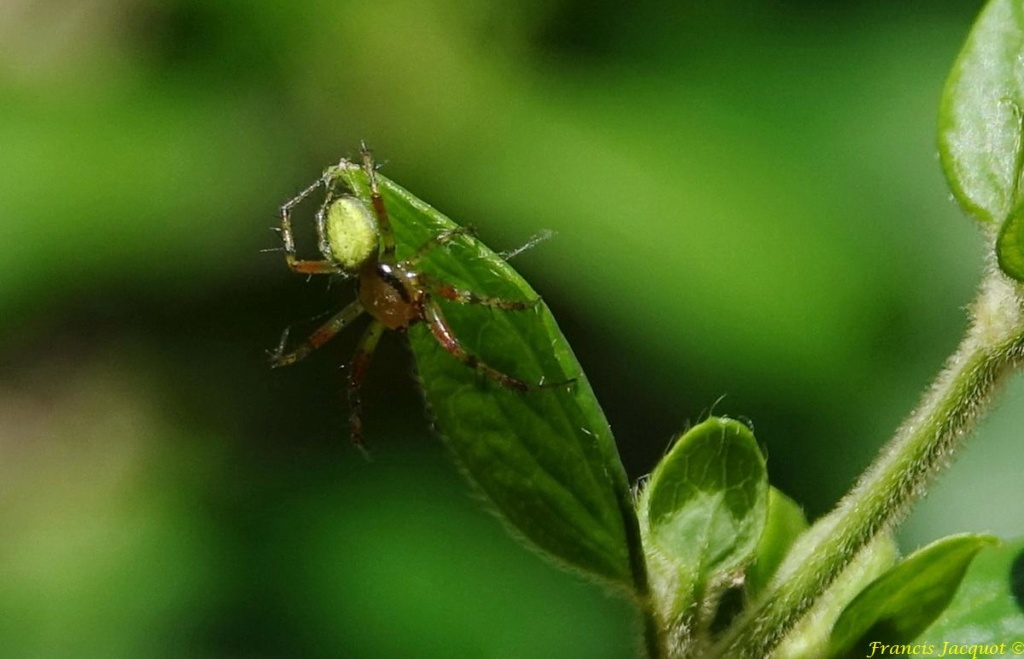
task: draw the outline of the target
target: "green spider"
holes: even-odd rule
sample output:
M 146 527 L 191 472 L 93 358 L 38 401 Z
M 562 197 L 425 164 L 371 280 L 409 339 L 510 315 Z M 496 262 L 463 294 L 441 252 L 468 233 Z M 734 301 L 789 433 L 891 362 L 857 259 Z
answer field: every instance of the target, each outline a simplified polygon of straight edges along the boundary
M 326 171 L 323 176 L 280 208 L 281 232 L 286 263 L 293 272 L 308 275 L 343 275 L 356 278 L 357 298 L 326 321 L 296 348 L 286 351 L 289 331 L 284 331 L 279 344 L 271 354 L 271 366 L 280 367 L 295 363 L 323 345 L 364 313 L 373 318 L 359 341 L 348 372 L 347 395 L 351 413 L 351 441 L 358 448 L 363 447 L 361 387 L 374 351 L 385 330 L 404 332 L 415 323 L 425 323 L 440 346 L 461 363 L 509 389 L 523 392 L 571 384 L 572 380 L 532 384 L 493 367 L 465 348 L 449 324 L 437 302 L 439 298 L 462 304 L 473 304 L 504 310 L 524 310 L 536 307 L 540 300 L 518 301 L 482 295 L 453 286 L 421 270 L 418 266 L 421 258 L 459 236 L 473 233 L 468 228 L 460 227 L 439 233 L 418 247 L 410 258 L 396 259 L 396 244 L 387 209 L 381 194 L 371 150 L 362 145 L 360 163 L 344 160 Z M 320 260 L 304 260 L 297 257 L 291 219 L 292 210 L 322 186 L 326 195 L 315 217 Z M 369 183 L 369 205 L 352 190 L 337 190 L 338 172 L 361 169 Z M 518 253 L 540 239 L 535 239 L 513 253 Z

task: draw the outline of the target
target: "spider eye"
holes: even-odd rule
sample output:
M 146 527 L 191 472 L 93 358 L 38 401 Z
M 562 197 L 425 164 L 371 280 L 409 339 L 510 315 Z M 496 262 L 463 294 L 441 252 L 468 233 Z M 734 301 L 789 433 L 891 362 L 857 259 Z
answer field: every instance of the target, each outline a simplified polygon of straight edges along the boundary
M 378 246 L 379 228 L 376 219 L 363 202 L 356 197 L 344 196 L 333 201 L 327 209 L 325 224 L 328 244 L 334 259 L 346 270 L 356 270 L 376 253 Z

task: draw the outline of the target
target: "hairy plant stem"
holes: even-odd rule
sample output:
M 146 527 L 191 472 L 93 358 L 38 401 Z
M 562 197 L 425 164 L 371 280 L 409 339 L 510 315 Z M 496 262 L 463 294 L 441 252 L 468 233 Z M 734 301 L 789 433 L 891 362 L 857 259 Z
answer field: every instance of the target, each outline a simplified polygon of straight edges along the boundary
M 761 598 L 740 617 L 716 646 L 718 656 L 762 658 L 767 657 L 849 563 L 879 532 L 893 527 L 905 517 L 911 504 L 922 496 L 930 479 L 949 462 L 988 405 L 998 384 L 1024 361 L 1024 307 L 1019 287 L 991 266 L 971 310 L 971 325 L 959 346 L 917 407 L 854 487 L 830 514 L 820 520 L 808 533 L 812 541 L 795 549 Z

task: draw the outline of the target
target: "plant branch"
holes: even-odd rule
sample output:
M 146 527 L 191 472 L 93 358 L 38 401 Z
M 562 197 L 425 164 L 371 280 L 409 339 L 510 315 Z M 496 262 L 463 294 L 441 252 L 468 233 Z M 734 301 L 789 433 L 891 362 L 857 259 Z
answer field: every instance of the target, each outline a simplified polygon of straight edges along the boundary
M 911 504 L 922 496 L 931 477 L 948 464 L 991 401 L 993 393 L 1008 374 L 1024 362 L 1024 302 L 1016 285 L 992 266 L 971 309 L 971 324 L 961 343 L 918 406 L 846 497 L 808 532 L 811 542 L 799 546 L 788 558 L 762 597 L 738 620 L 717 646 L 720 656 L 766 658 L 850 562 L 879 532 L 893 527 L 904 518 Z

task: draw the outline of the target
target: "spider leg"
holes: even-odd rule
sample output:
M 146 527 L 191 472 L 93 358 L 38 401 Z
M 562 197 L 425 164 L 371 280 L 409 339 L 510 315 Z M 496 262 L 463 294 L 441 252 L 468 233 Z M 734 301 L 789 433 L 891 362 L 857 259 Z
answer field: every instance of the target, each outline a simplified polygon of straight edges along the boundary
M 287 328 L 283 333 L 279 345 L 271 354 L 271 366 L 275 368 L 292 364 L 304 358 L 310 353 L 324 344 L 363 313 L 364 309 L 358 300 L 349 304 L 319 327 L 302 343 L 296 348 L 289 352 L 285 352 L 289 332 Z
M 540 297 L 527 301 L 512 300 L 481 295 L 469 290 L 457 288 L 447 283 L 435 279 L 423 273 L 419 273 L 418 278 L 426 289 L 436 296 L 462 304 L 475 304 L 505 310 L 521 310 L 535 308 L 540 302 Z
M 366 454 L 362 437 L 362 410 L 361 387 L 374 351 L 380 339 L 386 328 L 381 322 L 374 320 L 364 332 L 358 344 L 350 366 L 347 394 L 350 412 L 351 443 Z
M 545 229 L 531 237 L 527 242 L 520 246 L 510 250 L 499 252 L 499 256 L 503 259 L 507 261 L 532 248 L 541 242 L 549 239 L 556 234 L 553 230 Z
M 286 262 L 289 268 L 295 272 L 303 274 L 332 274 L 341 272 L 338 266 L 330 257 L 330 251 L 326 240 L 324 226 L 324 211 L 330 199 L 330 188 L 325 178 L 321 178 L 284 204 L 280 209 L 281 221 L 281 233 Z M 328 193 L 327 198 L 316 216 L 316 226 L 320 250 L 325 258 L 318 260 L 305 260 L 297 258 L 291 220 L 291 210 L 322 185 L 328 185 Z
M 318 244 L 318 249 L 325 260 L 334 263 L 334 258 L 327 235 L 326 228 L 326 214 L 328 209 L 335 198 L 335 190 L 327 173 L 321 180 L 322 181 L 326 191 L 324 199 L 315 216 L 315 226 L 317 234 Z
M 476 236 L 476 229 L 472 226 L 460 226 L 455 228 L 441 232 L 422 245 L 408 260 L 416 261 L 434 248 L 441 246 L 462 235 Z M 532 248 L 538 244 L 551 238 L 555 235 L 554 231 L 545 229 L 532 236 L 527 242 L 513 249 L 497 253 L 501 258 L 507 261 Z
M 395 240 L 387 210 L 380 192 L 376 169 L 372 154 L 364 142 L 361 146 L 362 164 L 369 183 L 372 204 L 379 227 L 381 240 L 381 252 L 379 257 L 381 261 L 388 262 L 394 260 L 395 246 Z
M 540 304 L 540 298 L 528 301 L 518 301 L 480 295 L 466 289 L 460 289 L 422 273 L 418 273 L 418 278 L 427 289 L 435 295 L 462 304 L 476 304 L 506 310 L 519 310 L 532 308 Z M 442 246 L 462 235 L 475 235 L 475 229 L 471 226 L 460 226 L 440 233 L 421 245 L 417 250 L 406 262 L 414 263 L 435 248 Z M 547 237 L 539 235 L 532 238 L 528 243 L 508 255 L 513 256 L 531 247 Z
M 521 391 L 529 391 L 535 387 L 517 378 L 507 374 L 487 364 L 466 350 L 454 333 L 437 304 L 428 298 L 424 303 L 424 313 L 425 319 L 434 336 L 442 347 L 460 362 L 484 375 L 505 387 Z
M 458 237 L 464 235 L 474 236 L 476 233 L 475 228 L 471 226 L 460 226 L 453 229 L 446 230 L 437 234 L 418 248 L 416 252 L 407 260 L 411 262 L 415 262 L 434 249 L 444 245 Z

